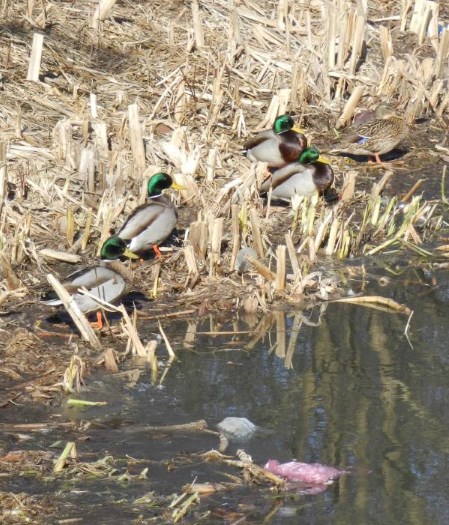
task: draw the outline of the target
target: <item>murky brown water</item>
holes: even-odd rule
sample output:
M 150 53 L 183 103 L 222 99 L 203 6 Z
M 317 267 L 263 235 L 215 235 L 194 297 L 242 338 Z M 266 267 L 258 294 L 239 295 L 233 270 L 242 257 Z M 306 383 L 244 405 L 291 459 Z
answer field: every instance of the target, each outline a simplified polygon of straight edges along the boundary
M 255 317 L 222 316 L 174 321 L 165 329 L 179 360 L 172 364 L 162 385 L 153 384 L 146 366 L 128 362 L 128 376 L 104 375 L 89 379 L 87 390 L 80 397 L 108 401 L 108 406 L 79 409 L 65 409 L 64 398 L 50 410 L 16 407 L 13 420 L 25 422 L 92 422 L 91 428 L 65 431 L 58 428 L 30 434 L 32 440 L 21 442 L 19 447 L 45 450 L 58 439 L 76 441 L 80 461 L 95 461 L 109 454 L 115 458 L 117 471 L 136 475 L 148 466 L 147 478 L 117 482 L 117 476 L 99 479 L 75 478 L 46 482 L 34 476 L 0 477 L 2 489 L 39 494 L 55 494 L 60 518 L 79 518 L 79 523 L 138 523 L 171 523 L 163 509 L 134 502 L 152 490 L 158 495 L 179 493 L 186 483 L 227 482 L 226 473 L 239 474 L 233 468 L 203 461 L 195 454 L 218 447 L 217 437 L 200 433 L 147 432 L 144 427 L 185 423 L 204 418 L 211 428 L 226 416 L 246 417 L 256 424 L 275 431 L 255 438 L 243 446 L 261 466 L 270 458 L 316 462 L 351 468 L 352 472 L 320 494 L 307 496 L 291 493 L 277 496 L 264 487 L 247 487 L 203 497 L 194 517 L 185 521 L 200 523 L 200 513 L 210 511 L 203 523 L 259 523 L 293 524 L 302 523 L 345 524 L 349 523 L 442 524 L 449 523 L 449 502 L 446 488 L 449 484 L 449 361 L 448 346 L 449 281 L 442 270 L 434 275 L 441 284 L 438 289 L 428 287 L 421 271 L 407 268 L 403 261 L 385 257 L 367 261 L 367 291 L 393 298 L 415 310 L 407 338 L 404 334 L 408 317 L 353 305 L 333 304 L 305 312 L 292 310 Z M 386 267 L 404 272 L 386 288 L 378 289 L 377 278 L 387 274 Z M 14 433 L 3 433 L 3 447 L 14 450 Z M 144 337 L 157 327 L 151 322 L 140 331 Z M 231 444 L 229 452 L 234 453 L 237 447 Z

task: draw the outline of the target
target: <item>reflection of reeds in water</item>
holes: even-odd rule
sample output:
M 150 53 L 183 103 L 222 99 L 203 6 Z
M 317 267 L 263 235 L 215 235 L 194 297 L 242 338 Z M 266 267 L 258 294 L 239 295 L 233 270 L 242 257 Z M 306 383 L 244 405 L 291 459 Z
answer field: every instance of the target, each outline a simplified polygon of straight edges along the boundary
M 366 506 L 372 499 L 373 480 L 368 471 L 377 468 L 389 493 L 388 498 L 403 495 L 398 479 L 410 480 L 410 458 L 423 458 L 421 444 L 429 443 L 444 456 L 440 441 L 445 439 L 444 418 L 435 418 L 432 401 L 441 389 L 440 380 L 445 374 L 436 372 L 436 378 L 423 380 L 422 367 L 426 361 L 433 361 L 434 355 L 409 350 L 405 341 L 400 341 L 405 320 L 398 316 L 387 316 L 383 313 L 344 306 L 321 318 L 314 318 L 317 329 L 308 328 L 310 313 L 276 311 L 260 317 L 257 324 L 242 317 L 220 325 L 209 321 L 195 321 L 197 336 L 196 352 L 216 354 L 233 350 L 232 364 L 240 368 L 229 367 L 231 359 L 222 356 L 221 380 L 232 393 L 227 399 L 232 407 L 248 407 L 256 424 L 259 417 L 277 429 L 292 457 L 310 459 L 322 453 L 332 464 L 353 465 L 357 496 L 344 484 L 339 484 L 339 505 L 346 501 L 358 523 L 366 523 Z M 209 385 L 210 398 L 206 396 L 207 402 L 214 402 L 217 385 L 217 362 L 214 357 L 212 371 L 203 369 L 204 385 Z M 414 515 L 421 498 L 411 491 L 410 499 L 416 503 L 407 519 L 412 523 L 426 521 L 423 514 Z M 239 353 L 243 349 L 252 353 L 264 353 L 258 360 L 252 354 L 250 361 Z M 202 402 L 205 396 L 202 383 L 196 398 Z M 216 330 L 215 337 L 210 341 L 208 328 Z M 223 402 L 224 396 L 220 388 L 218 403 Z M 253 397 L 256 386 L 260 397 Z M 425 461 L 417 475 L 427 467 Z M 282 362 L 289 371 L 280 369 Z M 239 402 L 235 402 L 235 395 L 240 395 Z M 248 377 L 253 383 L 247 386 Z M 264 358 L 271 351 L 270 359 Z
M 216 324 L 213 315 L 209 317 L 207 330 L 205 319 L 191 320 L 187 322 L 184 340 L 184 347 L 193 350 L 197 347 L 199 338 L 206 336 L 210 338 L 220 338 L 220 348 L 229 344 L 233 347 L 233 342 L 238 343 L 247 351 L 251 352 L 258 348 L 265 348 L 269 353 L 273 352 L 275 356 L 283 361 L 286 368 L 292 368 L 294 355 L 297 350 L 297 342 L 302 325 L 313 326 L 319 326 L 326 308 L 323 304 L 323 308 L 314 309 L 318 312 L 318 319 L 313 322 L 307 318 L 312 314 L 301 311 L 288 312 L 279 310 L 266 313 L 262 315 L 250 314 L 235 316 L 232 326 Z M 227 343 L 222 341 L 229 339 Z

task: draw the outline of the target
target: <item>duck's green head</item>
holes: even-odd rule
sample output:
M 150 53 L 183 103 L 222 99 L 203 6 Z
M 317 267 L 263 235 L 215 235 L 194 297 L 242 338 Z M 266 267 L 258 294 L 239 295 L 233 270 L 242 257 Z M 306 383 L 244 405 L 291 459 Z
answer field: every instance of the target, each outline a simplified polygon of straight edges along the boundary
M 320 162 L 325 164 L 329 164 L 330 162 L 328 159 L 320 155 L 319 151 L 313 147 L 308 147 L 303 150 L 299 158 L 299 162 L 302 164 L 308 164 L 316 162 Z
M 101 259 L 115 260 L 122 256 L 127 257 L 131 259 L 139 259 L 138 255 L 128 249 L 126 242 L 122 239 L 116 236 L 112 236 L 105 241 L 101 249 L 100 253 Z
M 149 198 L 158 196 L 162 194 L 163 190 L 167 189 L 171 187 L 174 189 L 181 190 L 186 188 L 178 184 L 173 181 L 172 177 L 165 173 L 160 172 L 151 176 L 148 182 L 148 194 Z
M 275 120 L 273 127 L 273 131 L 277 134 L 281 134 L 290 130 L 292 130 L 298 133 L 304 133 L 304 130 L 303 130 L 297 126 L 291 116 L 287 114 L 278 116 Z

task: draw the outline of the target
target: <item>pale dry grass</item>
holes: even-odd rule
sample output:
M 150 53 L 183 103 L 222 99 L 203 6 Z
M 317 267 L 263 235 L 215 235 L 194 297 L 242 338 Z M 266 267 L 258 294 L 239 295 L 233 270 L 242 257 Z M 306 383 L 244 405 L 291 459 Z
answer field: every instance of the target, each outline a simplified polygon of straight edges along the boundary
M 355 181 L 359 168 L 352 165 L 349 173 L 346 159 L 336 158 L 337 189 L 346 188 L 344 201 L 332 209 L 316 203 L 297 205 L 274 236 L 275 212 L 265 209 L 256 189 L 264 173 L 263 167 L 252 165 L 238 153 L 246 136 L 270 125 L 277 114 L 290 110 L 307 130 L 311 141 L 326 144 L 336 123 L 348 124 L 356 107 L 370 107 L 389 98 L 411 123 L 417 117 L 429 116 L 442 126 L 449 99 L 447 88 L 449 33 L 435 34 L 438 13 L 433 2 L 424 24 L 418 11 L 430 5 L 421 1 L 368 2 L 361 0 L 252 2 L 248 0 L 101 2 L 104 19 L 95 14 L 96 3 L 84 1 L 48 3 L 2 1 L 1 6 L 1 75 L 2 105 L 0 109 L 0 170 L 1 242 L 11 275 L 2 284 L 2 293 L 23 292 L 22 283 L 32 288 L 61 257 L 50 250 L 84 255 L 84 261 L 92 260 L 93 252 L 144 197 L 147 177 L 159 169 L 170 172 L 187 188 L 176 201 L 190 211 L 188 222 L 194 221 L 186 240 L 186 251 L 146 273 L 141 288 L 161 294 L 166 289 L 188 290 L 201 273 L 209 284 L 230 270 L 241 242 L 265 252 L 273 241 L 283 240 L 290 225 L 294 235 L 285 241 L 293 267 L 293 291 L 305 290 L 301 283 L 322 251 L 343 257 L 374 249 L 378 244 L 412 239 L 416 245 L 422 241 L 414 226 L 418 219 L 429 226 L 434 207 L 414 200 L 406 225 L 396 224 L 401 216 L 397 202 L 385 202 L 368 191 L 358 193 Z M 286 290 L 283 265 L 275 271 L 274 289 Z M 33 34 L 43 34 L 41 61 L 39 49 L 33 49 Z M 357 202 L 361 212 L 351 231 Z M 301 269 L 293 259 L 299 246 Z M 284 250 L 276 253 L 284 260 Z

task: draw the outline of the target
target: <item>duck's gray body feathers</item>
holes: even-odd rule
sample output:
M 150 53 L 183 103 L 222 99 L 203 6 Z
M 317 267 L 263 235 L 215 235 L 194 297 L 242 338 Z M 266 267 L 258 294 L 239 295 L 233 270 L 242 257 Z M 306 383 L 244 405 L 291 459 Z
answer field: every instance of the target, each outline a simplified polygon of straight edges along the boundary
M 299 195 L 306 196 L 311 195 L 317 191 L 321 195 L 331 186 L 334 180 L 334 176 L 333 171 L 330 165 L 318 162 L 303 165 L 299 163 L 290 164 L 273 172 L 264 182 L 261 187 L 261 192 L 266 193 L 272 187 L 272 197 L 288 201 L 295 195 Z
M 253 161 L 266 162 L 268 166 L 275 168 L 284 166 L 288 163 L 296 161 L 307 144 L 307 140 L 303 135 L 292 130 L 289 130 L 283 133 L 277 134 L 272 130 L 266 130 L 259 133 L 254 137 L 245 143 L 243 153 L 249 160 Z
M 79 270 L 68 276 L 62 283 L 64 287 L 71 295 L 81 310 L 85 313 L 98 310 L 99 306 L 95 300 L 79 292 L 81 288 L 85 288 L 94 296 L 111 303 L 115 301 L 128 292 L 132 283 L 133 275 L 131 270 L 119 261 L 102 261 L 100 265 Z M 42 299 L 41 303 L 53 306 L 58 306 L 62 304 L 61 300 L 52 294 L 47 294 L 48 299 Z
M 138 207 L 130 214 L 125 222 L 118 231 L 116 235 L 126 241 L 130 250 L 135 253 L 141 254 L 150 251 L 153 245 L 158 245 L 164 241 L 169 237 L 176 225 L 178 217 L 177 210 L 168 198 L 163 195 L 161 195 Z

